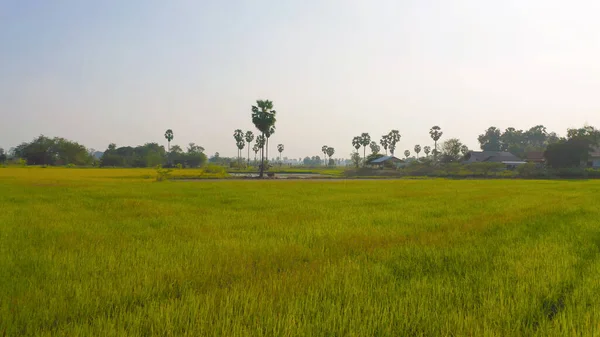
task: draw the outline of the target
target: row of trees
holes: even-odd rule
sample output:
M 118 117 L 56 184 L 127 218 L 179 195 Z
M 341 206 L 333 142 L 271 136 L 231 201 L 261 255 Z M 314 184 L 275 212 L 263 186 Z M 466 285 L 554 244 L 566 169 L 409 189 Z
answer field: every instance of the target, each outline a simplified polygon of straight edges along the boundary
M 401 136 L 398 130 L 392 130 L 387 134 L 383 135 L 380 140 L 379 145 L 374 141 L 372 141 L 369 133 L 363 133 L 359 136 L 353 137 L 352 141 L 352 145 L 357 152 L 362 146 L 363 150 L 363 162 L 365 165 L 369 161 L 378 157 L 381 157 L 380 153 L 382 146 L 387 156 L 388 150 L 392 156 L 394 156 L 397 144 L 400 142 Z M 433 126 L 429 132 L 430 136 L 434 142 L 433 156 L 437 156 L 439 152 L 437 149 L 437 144 L 443 134 L 439 126 Z M 423 150 L 427 157 L 431 151 L 431 147 L 429 146 L 422 147 L 417 144 L 413 148 L 418 158 L 421 151 Z M 457 139 L 454 139 L 448 144 L 448 148 L 452 150 L 449 157 L 454 157 L 454 147 L 457 143 Z M 409 158 L 412 153 L 408 149 L 404 151 L 405 158 Z M 370 148 L 371 152 L 369 159 L 367 161 L 366 150 L 367 146 Z M 352 161 L 356 163 L 356 156 L 352 155 Z M 466 146 L 462 145 L 459 141 L 461 149 Z
M 12 149 L 10 154 L 6 154 L 2 149 L 2 156 L 0 162 L 5 162 L 8 156 L 23 159 L 29 165 L 91 165 L 94 161 L 93 150 L 89 150 L 84 146 L 76 142 L 71 141 L 58 137 L 51 138 L 41 135 L 30 142 L 25 142 Z
M 247 146 L 247 165 L 251 164 L 250 163 L 250 146 L 253 140 L 255 139 L 253 131 L 248 131 L 244 133 L 241 129 L 236 129 L 233 134 L 238 152 L 237 156 L 238 160 L 238 165 L 241 166 L 242 157 L 242 153 L 243 149 Z M 256 142 L 252 148 L 252 149 L 255 154 L 255 162 L 257 153 L 266 147 L 266 156 L 268 159 L 268 140 L 275 131 L 274 124 L 268 131 L 265 135 L 260 135 L 256 138 Z M 277 144 L 277 150 L 279 153 L 279 157 L 281 161 L 281 155 L 285 148 L 283 144 Z

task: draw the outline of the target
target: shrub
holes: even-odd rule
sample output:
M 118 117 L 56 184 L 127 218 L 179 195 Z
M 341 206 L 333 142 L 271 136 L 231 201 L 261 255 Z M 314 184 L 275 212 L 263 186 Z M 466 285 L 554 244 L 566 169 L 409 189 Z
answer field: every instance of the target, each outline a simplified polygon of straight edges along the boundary
M 156 168 L 157 175 L 155 180 L 159 182 L 170 179 L 172 170 L 163 168 L 161 165 L 157 165 Z
M 217 174 L 221 174 L 226 175 L 227 173 L 226 169 L 222 166 L 217 165 L 213 164 L 209 164 L 203 169 L 205 173 Z

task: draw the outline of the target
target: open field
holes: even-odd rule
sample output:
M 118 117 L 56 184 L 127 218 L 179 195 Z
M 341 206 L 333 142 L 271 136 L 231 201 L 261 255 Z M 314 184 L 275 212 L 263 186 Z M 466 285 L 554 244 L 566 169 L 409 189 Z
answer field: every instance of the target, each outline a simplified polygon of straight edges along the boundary
M 47 336 L 114 335 L 263 336 L 600 336 L 600 181 L 434 180 L 357 181 L 154 181 L 154 170 L 118 169 L 54 169 L 0 168 L 0 336 L 34 335 Z

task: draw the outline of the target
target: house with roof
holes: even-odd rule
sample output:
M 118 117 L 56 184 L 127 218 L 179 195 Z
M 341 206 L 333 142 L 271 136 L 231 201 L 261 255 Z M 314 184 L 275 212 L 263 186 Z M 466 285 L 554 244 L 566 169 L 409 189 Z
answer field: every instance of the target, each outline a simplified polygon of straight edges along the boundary
M 503 151 L 470 151 L 465 157 L 464 163 L 466 164 L 480 162 L 496 163 L 500 163 L 504 164 L 508 168 L 514 168 L 517 166 L 522 165 L 526 163 L 525 161 L 509 152 Z
M 525 155 L 525 159 L 528 163 L 529 162 L 537 164 L 544 164 L 545 162 L 544 152 L 537 151 L 539 152 L 527 152 Z
M 397 167 L 400 163 L 404 162 L 402 160 L 394 156 L 385 156 L 372 160 L 367 163 L 369 165 L 376 166 L 381 168 L 386 167 Z

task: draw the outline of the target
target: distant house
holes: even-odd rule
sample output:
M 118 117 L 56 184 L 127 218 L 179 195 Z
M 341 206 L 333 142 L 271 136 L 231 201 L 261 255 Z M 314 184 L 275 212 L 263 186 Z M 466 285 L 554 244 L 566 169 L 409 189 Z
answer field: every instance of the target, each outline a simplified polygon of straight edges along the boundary
M 536 163 L 537 164 L 541 164 L 545 163 L 545 161 L 544 152 L 528 152 L 527 151 L 525 160 L 528 162 Z
M 593 147 L 589 154 L 588 163 L 588 167 L 596 168 L 600 168 L 600 146 L 595 146 L 597 147 Z
M 500 163 L 504 164 L 508 168 L 513 168 L 519 165 L 525 164 L 526 162 L 509 152 L 499 151 L 471 151 L 466 155 L 464 163 L 488 162 L 489 163 Z
M 384 156 L 370 161 L 367 164 L 374 166 L 382 167 L 385 166 L 396 166 L 404 161 L 394 156 Z

